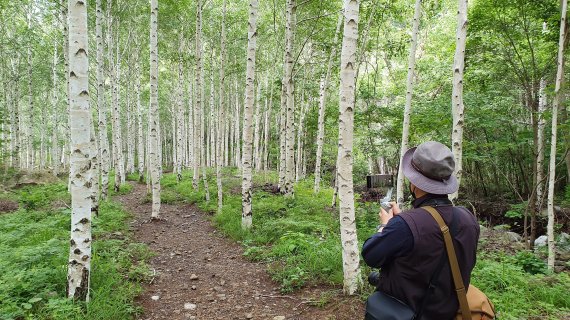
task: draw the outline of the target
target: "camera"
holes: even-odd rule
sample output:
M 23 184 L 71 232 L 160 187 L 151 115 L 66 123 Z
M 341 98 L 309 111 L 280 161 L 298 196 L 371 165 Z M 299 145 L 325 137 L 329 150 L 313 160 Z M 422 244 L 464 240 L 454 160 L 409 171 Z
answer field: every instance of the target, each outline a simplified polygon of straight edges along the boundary
M 380 279 L 380 273 L 377 271 L 372 271 L 368 276 L 368 280 L 369 284 L 376 287 L 379 285 Z

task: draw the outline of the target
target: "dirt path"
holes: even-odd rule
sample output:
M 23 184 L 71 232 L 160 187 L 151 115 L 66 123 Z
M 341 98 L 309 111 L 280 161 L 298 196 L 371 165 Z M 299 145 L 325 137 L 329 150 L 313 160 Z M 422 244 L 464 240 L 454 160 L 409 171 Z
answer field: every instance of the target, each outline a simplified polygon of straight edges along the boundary
M 294 319 L 349 319 L 354 320 L 363 318 L 363 303 L 356 298 L 346 298 L 339 294 L 340 288 L 324 287 L 310 287 L 294 294 L 284 296 L 280 294 L 278 285 L 268 277 L 265 264 L 247 261 L 242 256 L 243 250 L 238 244 L 222 236 L 211 225 L 209 216 L 199 211 L 196 207 L 185 204 L 170 205 L 162 204 L 161 215 L 167 220 L 144 223 L 151 215 L 151 203 L 143 203 L 146 193 L 146 186 L 135 184 L 131 194 L 115 197 L 136 217 L 132 224 L 136 241 L 146 243 L 158 255 L 151 260 L 151 267 L 157 272 L 151 284 L 145 286 L 145 291 L 137 301 L 145 309 L 140 319 L 198 319 L 203 320 L 226 319 L 267 319 L 271 320 Z M 313 305 L 327 301 L 325 306 L 318 307 Z

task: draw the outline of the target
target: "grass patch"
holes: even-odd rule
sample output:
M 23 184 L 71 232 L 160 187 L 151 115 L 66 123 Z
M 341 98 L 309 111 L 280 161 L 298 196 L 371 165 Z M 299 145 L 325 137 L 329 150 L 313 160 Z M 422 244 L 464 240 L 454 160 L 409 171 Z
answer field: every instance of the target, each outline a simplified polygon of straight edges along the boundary
M 312 178 L 296 183 L 294 199 L 263 191 L 262 185 L 269 183 L 275 184 L 277 180 L 276 172 L 260 173 L 254 177 L 253 210 L 253 228 L 247 231 L 241 230 L 241 179 L 236 168 L 225 168 L 223 172 L 224 205 L 220 213 L 216 213 L 212 218 L 216 226 L 227 236 L 241 243 L 245 249 L 244 255 L 253 261 L 267 261 L 272 278 L 281 284 L 282 292 L 289 292 L 311 283 L 342 285 L 343 277 L 338 215 L 338 209 L 331 210 L 332 188 L 322 188 L 320 194 L 314 195 Z M 496 305 L 502 319 L 559 319 L 570 316 L 570 278 L 567 273 L 554 275 L 544 275 L 541 263 L 533 257 L 523 253 L 513 256 L 496 254 L 491 255 L 480 252 L 477 264 L 472 275 L 472 282 L 486 293 Z M 187 202 L 193 203 L 206 212 L 215 213 L 217 209 L 215 174 L 213 170 L 207 172 L 211 200 L 206 202 L 202 179 L 197 190 L 192 187 L 192 172 L 184 172 L 183 180 L 178 184 L 174 175 L 165 175 L 162 180 L 164 189 L 176 192 Z M 374 233 L 378 220 L 377 213 L 380 207 L 375 203 L 357 203 L 355 212 L 358 236 L 360 244 Z M 362 263 L 361 268 L 364 284 L 370 269 Z M 371 286 L 364 289 L 372 291 Z M 363 291 L 363 298 L 368 295 Z
M 99 217 L 93 217 L 93 248 L 91 282 L 91 301 L 87 304 L 79 302 L 73 303 L 65 297 L 69 243 L 70 209 L 55 209 L 49 202 L 69 200 L 65 185 L 49 185 L 38 187 L 29 187 L 18 191 L 22 206 L 18 211 L 0 216 L 0 302 L 0 319 L 130 319 L 141 311 L 132 301 L 141 291 L 140 281 L 147 281 L 151 271 L 146 264 L 152 253 L 145 245 L 134 243 L 128 238 L 128 227 L 126 223 L 130 216 L 118 204 L 111 202 L 101 202 Z M 108 236 L 114 233 L 126 235 L 122 241 Z

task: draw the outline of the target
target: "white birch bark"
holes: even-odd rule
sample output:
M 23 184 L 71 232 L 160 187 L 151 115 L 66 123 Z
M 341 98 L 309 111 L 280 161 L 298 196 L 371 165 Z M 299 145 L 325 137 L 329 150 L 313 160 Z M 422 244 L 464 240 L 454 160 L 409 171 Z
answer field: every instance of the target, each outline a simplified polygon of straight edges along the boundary
M 235 83 L 236 101 L 235 99 L 236 107 L 236 117 L 235 126 L 236 124 L 235 133 L 235 154 L 236 166 L 242 170 L 242 157 L 241 153 L 242 147 L 242 142 L 240 136 L 243 133 L 240 126 L 241 112 L 240 100 L 242 96 L 239 93 L 237 81 Z
M 52 92 L 52 124 L 53 122 L 52 132 L 51 143 L 52 141 L 51 161 L 53 169 L 53 175 L 58 176 L 60 168 L 59 140 L 58 134 L 59 132 L 59 91 L 58 89 L 59 83 L 57 71 L 58 59 L 58 55 L 57 51 L 58 43 L 56 39 L 54 42 L 54 51 L 52 73 L 52 83 L 53 87 Z
M 284 80 L 286 91 L 287 108 L 286 115 L 286 152 L 284 189 L 283 193 L 287 196 L 293 196 L 293 183 L 295 172 L 295 149 L 294 132 L 295 134 L 294 121 L 295 106 L 294 95 L 293 70 L 293 46 L 295 33 L 296 17 L 296 0 L 288 0 L 287 5 L 288 17 L 286 25 L 286 38 L 288 39 L 286 49 L 286 58 Z
M 28 83 L 28 108 L 26 117 L 24 118 L 26 123 L 25 132 L 26 143 L 25 145 L 27 149 L 26 156 L 26 160 L 25 167 L 28 169 L 33 169 L 35 164 L 34 161 L 34 150 L 33 146 L 34 138 L 34 132 L 33 119 L 35 119 L 34 102 L 33 84 L 32 73 L 32 51 L 30 45 L 28 45 L 27 50 Z M 33 3 L 31 1 L 28 14 L 28 28 L 32 29 L 31 20 L 31 15 Z
M 74 0 L 68 2 L 69 17 L 68 21 L 69 25 L 70 99 L 71 148 L 73 152 L 70 159 L 71 169 L 71 196 L 72 202 L 70 251 L 68 267 L 67 288 L 67 296 L 74 299 L 89 301 L 89 293 L 91 262 L 91 213 L 92 201 L 89 186 L 91 171 L 91 128 L 90 119 L 88 43 L 87 14 L 87 5 L 85 1 Z
M 159 218 L 161 205 L 160 196 L 161 189 L 160 182 L 161 167 L 160 154 L 159 120 L 158 109 L 158 19 L 158 0 L 151 0 L 150 31 L 150 93 L 149 126 L 149 150 L 150 162 L 149 166 L 150 170 L 152 189 L 152 218 Z
M 455 174 L 460 184 L 462 173 L 462 150 L 463 130 L 464 116 L 463 93 L 463 78 L 466 38 L 467 32 L 467 0 L 458 0 L 457 28 L 456 33 L 456 46 L 453 69 L 452 109 L 453 115 L 452 149 L 455 159 Z M 449 196 L 452 201 L 456 200 L 458 196 L 458 191 Z
M 261 105 L 261 85 L 258 81 L 257 86 L 257 96 L 255 100 L 255 105 L 254 128 L 253 152 L 253 160 L 252 164 L 255 170 L 260 170 L 259 161 L 261 158 L 259 153 L 260 149 L 260 135 L 261 131 L 260 127 Z
M 178 107 L 176 115 L 177 124 L 176 128 L 177 132 L 177 136 L 176 145 L 177 151 L 176 166 L 177 180 L 179 183 L 182 179 L 183 143 L 183 136 L 182 131 L 184 124 L 183 84 L 183 77 L 182 54 L 182 47 L 183 43 L 182 38 L 182 33 L 180 33 L 179 42 L 180 45 L 179 50 L 179 70 L 178 74 L 179 80 L 177 85 L 178 87 L 177 97 Z
M 129 55 L 127 62 L 129 72 L 127 78 L 129 81 L 126 82 L 126 122 L 127 124 L 126 137 L 127 152 L 126 169 L 123 175 L 135 173 L 135 147 L 134 120 L 134 116 L 132 98 L 133 84 L 130 80 L 133 76 L 132 75 L 132 68 L 129 66 L 132 66 L 132 55 Z
M 246 84 L 244 110 L 243 125 L 243 148 L 242 171 L 242 229 L 250 229 L 252 225 L 252 162 L 253 116 L 253 109 L 255 102 L 255 93 L 254 89 L 255 77 L 256 46 L 257 34 L 257 20 L 258 0 L 250 0 L 249 9 L 248 32 L 247 62 L 246 67 Z
M 21 135 L 20 128 L 19 92 L 18 87 L 19 89 L 19 76 L 17 76 L 18 72 L 19 58 L 19 54 L 16 54 L 16 58 L 12 58 L 10 59 L 12 74 L 12 78 L 14 79 L 14 83 L 12 87 L 13 91 L 11 97 L 12 110 L 11 115 L 11 143 L 12 159 L 11 163 L 13 167 L 18 168 L 22 168 L 21 164 L 20 135 Z
M 221 213 L 223 205 L 223 200 L 222 177 L 221 171 L 223 163 L 222 153 L 224 150 L 225 141 L 223 132 L 227 132 L 225 129 L 226 125 L 225 104 L 225 72 L 224 68 L 225 60 L 225 27 L 226 5 L 226 0 L 223 1 L 221 30 L 220 55 L 220 73 L 219 96 L 219 102 L 220 100 L 218 119 L 222 122 L 219 126 L 218 134 L 217 135 L 218 139 L 217 144 L 218 148 L 216 166 L 217 188 L 218 209 L 218 213 Z
M 269 104 L 266 103 L 265 119 L 264 130 L 264 135 L 263 154 L 262 158 L 263 164 L 263 170 L 267 171 L 269 168 L 269 157 L 268 153 L 269 149 L 270 133 L 271 133 L 270 128 L 270 124 L 271 114 L 273 102 L 273 86 L 272 84 L 270 91 Z M 266 88 L 268 87 L 268 83 L 266 83 Z M 267 97 L 266 100 L 267 103 Z
M 107 107 L 105 103 L 104 78 L 103 70 L 104 66 L 104 53 L 102 27 L 102 15 L 101 0 L 97 0 L 96 3 L 96 65 L 97 91 L 98 126 L 99 128 L 99 167 L 101 179 L 101 199 L 106 199 L 109 181 L 110 156 L 109 151 L 109 144 L 107 134 Z
M 337 53 L 337 47 L 338 37 L 343 20 L 343 16 L 341 14 L 338 19 L 332 48 L 328 61 L 326 74 L 321 78 L 320 87 L 319 112 L 318 119 L 318 123 L 317 146 L 315 168 L 314 193 L 319 193 L 321 181 L 321 170 L 324 137 L 325 133 L 324 129 L 325 114 L 327 93 L 328 85 L 329 87 L 330 76 L 334 58 Z
M 556 160 L 557 138 L 557 119 L 562 97 L 561 87 L 564 77 L 564 50 L 565 34 L 567 7 L 567 0 L 562 0 L 560 33 L 559 37 L 558 64 L 555 88 L 555 95 L 552 110 L 552 125 L 551 142 L 548 191 L 548 222 L 547 227 L 548 249 L 548 261 L 547 265 L 549 270 L 554 270 L 555 256 L 554 219 L 555 221 L 554 208 L 554 198 L 555 176 Z
M 298 128 L 297 133 L 297 155 L 295 175 L 295 181 L 298 182 L 302 179 L 302 167 L 303 147 L 304 149 L 303 143 L 304 125 L 306 109 L 308 108 L 308 103 L 305 99 L 305 93 L 303 92 L 301 100 L 301 108 L 300 112 Z
M 195 145 L 194 152 L 194 161 L 193 184 L 194 189 L 197 190 L 198 188 L 199 171 L 201 163 L 202 144 L 201 125 L 200 127 L 201 112 L 203 108 L 203 102 L 201 94 L 201 88 L 203 83 L 201 83 L 202 65 L 202 46 L 201 42 L 202 32 L 202 1 L 198 0 L 196 3 L 197 10 L 196 21 L 196 46 L 195 44 L 196 63 L 195 86 L 196 94 L 194 130 Z
M 193 169 L 195 161 L 194 155 L 195 147 L 194 148 L 195 142 L 195 133 L 194 116 L 193 95 L 193 91 L 192 80 L 193 78 L 189 71 L 188 76 L 188 82 L 187 80 L 188 86 L 187 92 L 188 98 L 188 126 L 187 130 L 188 138 L 188 167 Z
M 216 137 L 216 124 L 217 122 L 215 118 L 216 110 L 215 101 L 215 97 L 213 63 L 213 58 L 211 61 L 211 77 L 210 88 L 210 105 L 209 128 L 208 146 L 209 154 L 209 166 L 211 167 L 215 166 L 216 156 L 216 149 L 215 145 Z
M 145 160 L 145 149 L 143 121 L 143 114 L 141 102 L 141 87 L 140 66 L 137 58 L 137 62 L 135 67 L 136 81 L 137 110 L 137 148 L 138 166 L 139 182 L 144 182 Z
M 340 214 L 340 227 L 342 247 L 344 282 L 343 289 L 345 293 L 351 295 L 355 293 L 360 285 L 359 253 L 356 229 L 353 182 L 353 158 L 352 154 L 353 142 L 355 95 L 355 62 L 358 33 L 359 0 L 344 0 L 344 28 L 340 70 L 340 100 L 338 159 L 338 187 Z
M 536 212 L 540 212 L 543 206 L 544 186 L 544 173 L 543 166 L 544 168 L 545 148 L 544 144 L 545 134 L 544 135 L 545 125 L 544 112 L 546 109 L 547 103 L 547 99 L 545 90 L 546 86 L 546 80 L 540 79 L 538 113 L 536 116 L 538 117 L 537 126 L 537 151 L 538 151 L 536 163 L 536 195 L 535 208 Z
M 70 137 L 70 98 L 69 59 L 69 42 L 68 15 L 68 6 L 69 0 L 61 0 L 61 15 L 63 30 L 64 39 L 63 48 L 63 52 L 65 75 L 65 93 L 67 109 L 67 119 L 66 123 L 67 127 L 65 129 L 66 137 L 64 146 L 62 154 L 62 160 L 64 168 L 69 169 L 69 159 L 71 150 L 69 145 Z M 71 179 L 68 179 L 68 190 L 71 191 Z
M 411 106 L 413 94 L 414 78 L 416 58 L 416 53 L 418 33 L 421 16 L 421 0 L 416 0 L 415 7 L 412 30 L 412 37 L 410 43 L 410 50 L 408 60 L 408 69 L 406 87 L 406 100 L 404 110 L 404 114 L 401 145 L 400 150 L 400 162 L 398 171 L 396 191 L 396 198 L 399 205 L 402 206 L 404 201 L 404 179 L 402 161 L 404 155 L 408 148 L 409 140 L 409 130 L 410 124 Z

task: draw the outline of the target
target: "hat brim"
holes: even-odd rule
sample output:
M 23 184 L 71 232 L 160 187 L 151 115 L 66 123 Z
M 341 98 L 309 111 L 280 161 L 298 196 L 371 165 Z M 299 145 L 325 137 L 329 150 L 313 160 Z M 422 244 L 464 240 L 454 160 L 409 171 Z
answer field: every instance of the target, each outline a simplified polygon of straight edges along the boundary
M 452 174 L 449 179 L 442 181 L 434 180 L 429 178 L 425 176 L 414 168 L 411 163 L 413 155 L 416 149 L 415 147 L 408 150 L 405 154 L 402 160 L 403 172 L 405 177 L 412 183 L 420 189 L 426 192 L 433 194 L 451 194 L 457 191 L 459 186 L 456 176 Z

